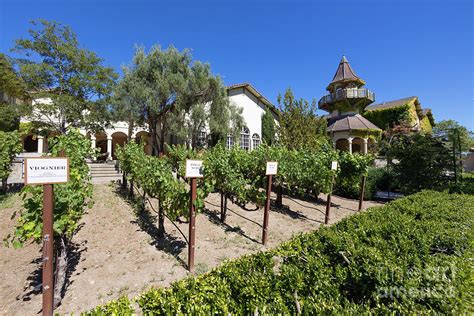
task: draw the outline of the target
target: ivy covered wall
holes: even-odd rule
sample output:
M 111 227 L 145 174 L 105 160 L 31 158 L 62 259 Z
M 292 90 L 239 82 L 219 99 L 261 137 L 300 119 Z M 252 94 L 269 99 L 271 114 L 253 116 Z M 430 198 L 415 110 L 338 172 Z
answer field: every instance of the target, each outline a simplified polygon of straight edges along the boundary
M 420 124 L 421 130 L 423 133 L 428 134 L 432 132 L 432 127 L 433 127 L 430 120 L 428 116 L 424 116 L 422 120 L 420 120 Z
M 384 130 L 395 125 L 397 125 L 403 122 L 412 122 L 413 118 L 411 109 L 413 106 L 408 104 L 404 104 L 406 105 L 396 107 L 381 109 L 370 110 L 363 113 L 363 116 L 377 126 Z

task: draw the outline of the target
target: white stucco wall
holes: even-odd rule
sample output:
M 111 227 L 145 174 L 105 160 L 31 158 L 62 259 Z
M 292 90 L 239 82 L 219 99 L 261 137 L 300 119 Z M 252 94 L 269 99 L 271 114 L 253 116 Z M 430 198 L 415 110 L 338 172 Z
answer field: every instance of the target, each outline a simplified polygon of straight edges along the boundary
M 242 114 L 245 124 L 250 132 L 250 137 L 251 149 L 253 149 L 252 135 L 256 134 L 260 137 L 260 141 L 262 141 L 262 121 L 262 117 L 265 112 L 265 105 L 260 101 L 251 93 L 247 89 L 243 88 L 239 88 L 229 91 L 228 95 L 230 102 L 243 109 Z
M 257 97 L 244 87 L 230 89 L 228 92 L 229 101 L 233 104 L 242 109 L 242 114 L 245 125 L 249 130 L 250 149 L 253 149 L 253 145 L 252 136 L 255 134 L 259 135 L 260 143 L 262 142 L 262 117 L 265 112 L 266 105 L 260 101 Z M 100 133 L 95 136 L 103 135 L 102 138 L 111 139 L 120 133 L 127 135 L 128 133 L 128 122 L 116 122 L 110 127 L 105 129 L 103 133 Z M 41 98 L 33 101 L 33 104 L 43 103 L 50 104 L 52 101 L 48 98 Z M 132 138 L 135 138 L 138 132 L 147 131 L 147 127 L 135 127 L 133 133 Z M 80 133 L 87 136 L 88 132 L 86 129 L 81 128 Z M 22 122 L 27 122 L 31 120 L 28 118 L 22 118 Z M 238 144 L 239 139 L 235 139 L 233 143 Z M 275 115 L 274 115 L 276 124 L 278 125 Z M 49 119 L 43 118 L 46 122 Z M 46 138 L 45 143 L 46 145 L 47 140 Z

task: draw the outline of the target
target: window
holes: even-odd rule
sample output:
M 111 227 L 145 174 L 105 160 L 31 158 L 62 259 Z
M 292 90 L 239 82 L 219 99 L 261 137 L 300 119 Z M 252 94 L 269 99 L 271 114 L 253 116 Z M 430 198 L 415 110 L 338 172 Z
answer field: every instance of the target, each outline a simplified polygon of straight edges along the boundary
M 204 128 L 200 128 L 197 134 L 196 146 L 199 148 L 203 148 L 206 147 L 207 141 L 207 134 Z
M 253 134 L 252 139 L 252 148 L 254 149 L 258 148 L 259 145 L 260 147 L 261 142 L 260 137 L 257 133 Z
M 38 141 L 36 136 L 32 135 L 29 135 L 24 138 L 23 147 L 24 151 L 27 152 L 38 152 Z
M 241 132 L 240 147 L 245 150 L 250 150 L 250 132 L 248 128 L 246 127 L 244 127 Z
M 233 146 L 234 144 L 233 139 L 234 138 L 230 135 L 227 136 L 227 141 L 226 145 L 227 149 L 231 149 Z

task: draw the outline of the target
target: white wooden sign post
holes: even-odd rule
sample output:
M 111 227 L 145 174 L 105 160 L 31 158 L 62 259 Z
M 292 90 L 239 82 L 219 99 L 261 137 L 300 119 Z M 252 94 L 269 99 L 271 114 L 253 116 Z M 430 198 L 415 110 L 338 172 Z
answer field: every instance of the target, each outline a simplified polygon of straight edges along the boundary
M 33 158 L 26 158 L 24 165 L 24 181 L 25 185 L 43 185 L 43 230 L 42 234 L 43 242 L 43 260 L 42 283 L 42 300 L 43 306 L 42 311 L 43 315 L 53 315 L 54 279 L 53 267 L 54 261 L 54 240 L 53 223 L 54 195 L 53 184 L 66 183 L 69 179 L 69 162 L 68 158 L 62 157 L 37 157 Z
M 185 176 L 190 179 L 190 198 L 189 221 L 189 232 L 188 237 L 189 241 L 188 250 L 188 268 L 190 272 L 194 272 L 194 261 L 195 239 L 195 219 L 196 215 L 195 208 L 195 202 L 197 195 L 197 178 L 203 177 L 203 161 L 199 160 L 186 160 L 186 165 Z
M 270 200 L 272 180 L 272 175 L 277 175 L 278 163 L 279 162 L 269 161 L 266 165 L 267 186 L 266 189 L 266 201 L 264 211 L 263 231 L 262 236 L 262 244 L 265 245 L 267 244 L 268 236 L 268 224 L 269 218 Z

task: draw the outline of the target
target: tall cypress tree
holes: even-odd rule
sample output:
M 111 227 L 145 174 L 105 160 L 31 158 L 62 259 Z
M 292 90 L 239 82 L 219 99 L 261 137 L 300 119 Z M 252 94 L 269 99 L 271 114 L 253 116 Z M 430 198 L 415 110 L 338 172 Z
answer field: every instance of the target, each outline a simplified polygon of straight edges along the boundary
M 275 127 L 275 121 L 270 109 L 267 107 L 264 114 L 262 116 L 262 138 L 265 143 L 269 145 L 273 145 L 275 142 L 275 136 L 276 132 Z

